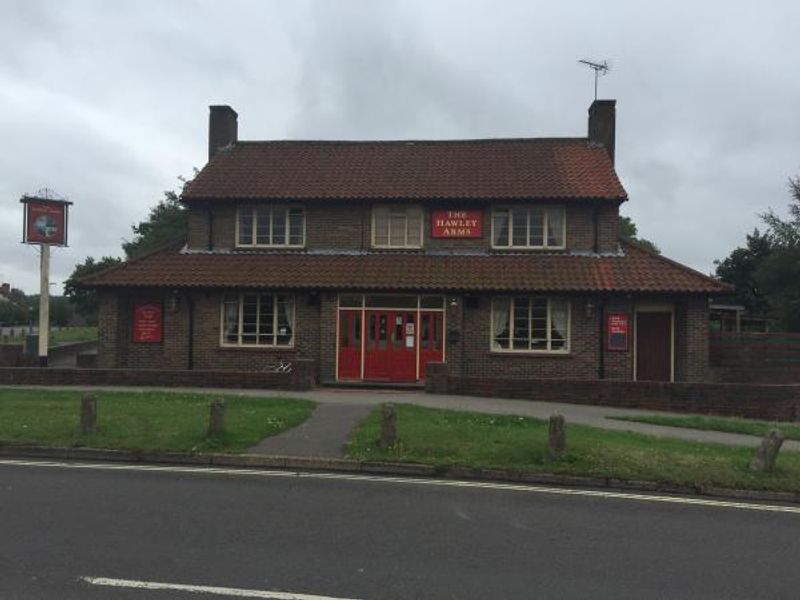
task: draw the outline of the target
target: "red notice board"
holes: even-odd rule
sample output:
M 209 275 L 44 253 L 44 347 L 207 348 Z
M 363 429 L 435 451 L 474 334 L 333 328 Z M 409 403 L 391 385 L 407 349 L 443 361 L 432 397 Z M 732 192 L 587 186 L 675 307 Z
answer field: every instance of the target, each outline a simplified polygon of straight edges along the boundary
M 627 351 L 629 347 L 629 318 L 628 314 L 622 313 L 612 313 L 607 315 L 606 332 L 607 330 L 607 350 L 612 351 Z
M 432 213 L 432 229 L 431 234 L 433 238 L 482 238 L 482 230 L 483 212 L 480 210 L 434 210 Z
M 158 343 L 162 341 L 162 307 L 160 303 L 154 302 L 142 302 L 134 304 L 133 327 L 133 342 L 138 343 Z

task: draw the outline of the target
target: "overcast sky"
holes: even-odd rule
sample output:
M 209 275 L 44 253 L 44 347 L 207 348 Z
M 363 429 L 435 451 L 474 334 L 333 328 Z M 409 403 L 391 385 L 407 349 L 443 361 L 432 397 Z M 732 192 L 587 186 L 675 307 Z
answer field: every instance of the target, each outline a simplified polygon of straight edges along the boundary
M 178 177 L 204 165 L 207 152 L 207 105 L 229 103 L 239 112 L 240 139 L 357 139 L 585 136 L 587 110 L 592 98 L 592 75 L 577 59 L 609 59 L 613 71 L 600 81 L 600 97 L 618 99 L 617 169 L 631 199 L 622 208 L 667 255 L 707 273 L 759 223 L 757 215 L 771 206 L 783 213 L 789 200 L 786 178 L 800 173 L 800 2 L 651 2 L 417 1 L 337 0 L 264 2 L 0 0 L 0 279 L 29 292 L 38 292 L 37 249 L 21 245 L 21 196 L 47 186 L 72 201 L 70 248 L 53 251 L 52 280 L 59 284 L 85 256 L 121 255 L 120 244 L 166 190 L 179 187 Z

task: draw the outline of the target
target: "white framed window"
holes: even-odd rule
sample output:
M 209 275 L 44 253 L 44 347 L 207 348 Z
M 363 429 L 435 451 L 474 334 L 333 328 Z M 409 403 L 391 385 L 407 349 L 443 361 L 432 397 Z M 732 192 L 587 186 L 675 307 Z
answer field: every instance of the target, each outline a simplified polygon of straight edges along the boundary
M 373 247 L 382 248 L 421 248 L 423 236 L 423 209 L 418 206 L 382 206 L 373 208 L 372 215 L 372 241 Z
M 570 341 L 570 304 L 567 299 L 533 296 L 517 296 L 513 297 L 500 297 L 492 299 L 491 320 L 491 350 L 501 352 L 523 352 L 568 353 Z
M 283 294 L 241 293 L 241 294 L 224 294 L 221 310 L 221 344 L 225 346 L 250 346 L 291 347 L 294 343 L 294 297 Z
M 236 235 L 237 239 L 237 246 L 244 247 L 305 247 L 305 214 L 303 208 L 282 206 L 263 205 L 259 206 L 238 206 Z
M 563 206 L 517 206 L 511 207 L 494 208 L 492 214 L 492 247 L 496 248 L 565 249 L 566 227 L 565 210 Z

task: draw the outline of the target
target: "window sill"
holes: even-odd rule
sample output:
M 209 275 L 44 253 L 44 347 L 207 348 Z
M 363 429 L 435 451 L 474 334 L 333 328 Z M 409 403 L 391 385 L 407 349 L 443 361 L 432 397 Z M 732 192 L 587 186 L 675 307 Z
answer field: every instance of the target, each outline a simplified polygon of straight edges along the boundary
M 296 250 L 300 251 L 306 249 L 306 245 L 235 245 L 233 249 L 240 250 Z
M 244 350 L 249 351 L 272 352 L 278 353 L 283 352 L 294 352 L 296 349 L 294 345 L 290 346 L 283 346 L 245 345 L 223 344 L 219 344 L 218 348 L 224 350 Z
M 573 353 L 569 351 L 563 352 L 514 350 L 490 350 L 487 354 L 488 356 L 507 357 L 529 357 L 552 358 L 573 358 Z
M 512 253 L 516 252 L 533 253 L 558 252 L 567 252 L 567 246 L 532 247 L 519 246 L 509 247 L 505 247 L 491 246 L 491 251 L 499 253 Z

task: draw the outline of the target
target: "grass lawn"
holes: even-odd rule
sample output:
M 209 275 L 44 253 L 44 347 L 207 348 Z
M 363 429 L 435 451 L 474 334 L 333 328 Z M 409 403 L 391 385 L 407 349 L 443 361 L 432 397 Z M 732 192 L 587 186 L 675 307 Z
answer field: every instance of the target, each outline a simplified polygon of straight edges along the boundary
M 241 452 L 264 438 L 300 424 L 310 416 L 315 404 L 310 401 L 286 398 L 264 398 L 225 396 L 227 433 L 210 439 L 206 435 L 210 400 L 219 396 L 183 393 L 137 392 L 97 392 L 98 433 L 87 436 L 81 434 L 79 424 L 80 400 L 83 392 L 39 390 L 0 389 L 0 444 L 28 444 L 75 447 L 79 446 L 135 450 Z
M 49 344 L 51 347 L 58 344 L 64 343 L 96 340 L 98 336 L 97 326 L 90 327 L 70 327 L 58 330 L 54 330 L 50 332 Z M 0 337 L 0 343 L 5 344 L 23 344 L 25 340 L 25 336 L 18 336 L 14 337 L 5 335 Z
M 748 466 L 753 453 L 752 449 L 657 438 L 633 433 L 604 430 L 585 426 L 567 424 L 568 453 L 555 463 L 545 463 L 544 452 L 547 435 L 547 422 L 527 417 L 493 415 L 426 408 L 408 405 L 397 405 L 398 443 L 384 452 L 377 445 L 380 429 L 380 409 L 375 409 L 352 435 L 347 448 L 350 457 L 365 460 L 384 460 L 431 464 L 439 467 L 460 466 L 509 469 L 532 472 L 645 480 L 684 485 L 703 485 L 785 491 L 800 491 L 800 453 L 782 452 L 778 459 L 775 473 L 768 475 L 749 472 Z
M 608 417 L 618 420 L 637 422 L 667 426 L 747 434 L 757 436 L 764 436 L 770 428 L 776 425 L 783 433 L 786 439 L 800 440 L 800 425 L 782 422 L 778 423 L 760 420 L 692 415 L 646 415 L 644 416 L 618 417 Z

